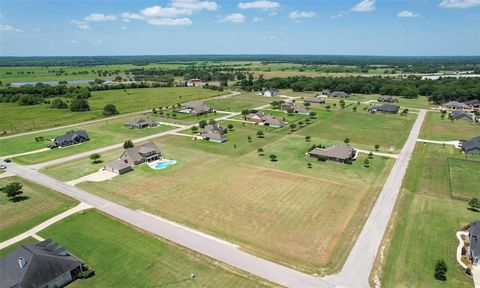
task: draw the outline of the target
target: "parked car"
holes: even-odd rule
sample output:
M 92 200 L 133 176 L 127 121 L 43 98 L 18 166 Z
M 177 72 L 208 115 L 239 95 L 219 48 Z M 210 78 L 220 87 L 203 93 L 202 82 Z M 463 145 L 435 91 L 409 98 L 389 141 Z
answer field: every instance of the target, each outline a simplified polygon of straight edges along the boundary
M 4 170 L 8 167 L 6 165 L 0 165 L 0 170 Z
M 4 162 L 9 163 L 12 161 L 9 159 L 4 159 Z

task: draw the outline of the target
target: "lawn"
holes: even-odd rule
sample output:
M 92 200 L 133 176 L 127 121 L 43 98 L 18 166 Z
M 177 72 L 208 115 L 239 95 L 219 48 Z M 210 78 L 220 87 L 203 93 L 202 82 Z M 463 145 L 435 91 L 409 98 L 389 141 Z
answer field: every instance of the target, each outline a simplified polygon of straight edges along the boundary
M 348 137 L 353 147 L 359 144 L 370 145 L 372 150 L 375 144 L 380 144 L 380 150 L 387 152 L 399 152 L 403 146 L 407 138 L 416 116 L 414 113 L 406 116 L 395 115 L 373 114 L 364 111 L 352 112 L 350 106 L 348 109 L 342 110 L 329 111 L 317 109 L 312 109 L 312 111 L 316 111 L 318 120 L 317 122 L 297 132 L 300 135 L 342 141 Z
M 0 215 L 2 215 L 0 222 L 0 242 L 7 240 L 30 229 L 54 216 L 63 212 L 75 206 L 77 202 L 61 194 L 34 183 L 17 177 L 8 177 L 6 178 L 0 178 L 0 187 L 3 187 L 12 182 L 20 182 L 23 186 L 23 196 L 29 197 L 26 200 L 14 203 L 8 200 L 4 194 L 0 195 Z
M 94 210 L 89 210 L 82 214 L 75 214 L 53 225 L 39 233 L 43 238 L 50 238 L 64 246 L 72 253 L 84 261 L 96 271 L 95 276 L 85 280 L 77 280 L 68 287 L 269 287 L 268 284 L 259 279 L 184 248 L 146 234 Z M 190 273 L 196 273 L 196 279 L 190 279 Z
M 372 160 L 372 165 L 369 169 L 362 166 L 364 155 L 351 166 L 334 163 L 321 163 L 305 157 L 305 140 L 300 136 L 286 136 L 282 133 L 268 133 L 264 139 L 253 138 L 253 142 L 249 143 L 244 135 L 261 128 L 251 126 L 227 133 L 238 146 L 234 149 L 232 141 L 222 144 L 203 141 L 193 141 L 187 137 L 169 136 L 157 140 L 157 144 L 168 159 L 175 159 L 178 163 L 164 170 L 153 170 L 145 165 L 137 166 L 133 172 L 118 176 L 111 181 L 82 183 L 78 187 L 134 209 L 141 209 L 175 221 L 238 244 L 247 251 L 305 272 L 322 274 L 331 273 L 339 269 L 361 228 L 381 188 L 393 161 L 377 157 Z M 257 156 L 256 147 L 264 147 L 269 154 L 273 150 L 279 157 L 279 162 L 271 163 L 267 156 Z M 306 168 L 307 162 L 313 162 L 313 169 Z M 73 169 L 73 164 L 66 169 Z M 237 131 L 239 136 L 233 136 Z
M 480 135 L 480 124 L 464 120 L 449 120 L 446 116 L 445 120 L 441 118 L 441 113 L 435 112 L 428 112 L 425 120 L 423 124 L 421 132 L 419 137 L 423 139 L 442 141 L 467 140 Z
M 9 253 L 19 247 L 26 244 L 30 244 L 38 242 L 35 238 L 31 237 L 28 237 L 28 238 L 6 247 L 0 250 L 0 257 L 1 257 Z
M 201 88 L 184 87 L 180 88 L 142 88 L 134 89 L 98 91 L 92 92 L 92 96 L 88 100 L 91 110 L 87 112 L 71 112 L 67 109 L 50 109 L 48 104 L 42 104 L 31 106 L 21 106 L 15 103 L 0 103 L 0 131 L 5 131 L 8 133 L 16 133 L 26 131 L 71 124 L 94 119 L 102 118 L 103 107 L 107 104 L 115 104 L 120 113 L 126 113 L 152 109 L 152 108 L 162 106 L 169 106 L 174 104 L 226 94 L 226 92 L 220 92 Z
M 466 276 L 461 269 L 455 258 L 456 248 L 458 244 L 455 233 L 471 221 L 479 218 L 480 214 L 468 210 L 466 202 L 452 199 L 449 192 L 447 158 L 462 158 L 454 148 L 435 144 L 424 144 L 418 143 L 415 150 L 404 180 L 401 194 L 391 221 L 392 229 L 388 230 L 382 245 L 384 249 L 381 263 L 377 261 L 377 265 L 380 269 L 382 287 L 472 287 L 472 279 Z M 448 265 L 447 282 L 436 281 L 433 276 L 435 262 L 439 259 L 444 259 Z
M 208 100 L 207 102 L 209 106 L 216 110 L 222 111 L 239 112 L 246 109 L 251 109 L 268 104 L 277 99 L 266 97 L 261 96 L 256 92 L 254 93 L 244 93 L 238 96 L 222 99 Z
M 466 200 L 471 198 L 480 196 L 480 187 L 479 183 L 480 173 L 480 161 L 463 160 L 452 158 L 447 160 L 448 162 L 450 181 L 452 197 Z M 480 157 L 474 157 L 473 159 L 480 160 Z

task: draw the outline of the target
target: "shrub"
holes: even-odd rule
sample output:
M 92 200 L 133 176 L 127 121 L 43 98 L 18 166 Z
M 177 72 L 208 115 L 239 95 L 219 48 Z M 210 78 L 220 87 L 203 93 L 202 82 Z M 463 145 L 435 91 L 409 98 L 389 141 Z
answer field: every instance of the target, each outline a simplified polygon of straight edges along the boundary
M 444 260 L 442 259 L 436 261 L 435 267 L 434 278 L 440 281 L 445 281 L 447 280 L 446 273 L 448 269 L 446 264 Z
M 103 115 L 106 116 L 110 116 L 114 115 L 119 114 L 119 113 L 115 105 L 111 104 L 108 104 L 104 106 L 103 111 Z
M 82 271 L 77 274 L 77 278 L 82 279 L 86 279 L 91 277 L 95 275 L 95 271 L 91 269 L 86 270 Z
M 91 111 L 87 100 L 85 99 L 73 99 L 70 105 L 70 111 L 75 112 Z
M 318 155 L 318 160 L 322 162 L 326 162 L 326 160 L 327 160 L 325 156 L 320 155 L 319 157 Z
M 65 102 L 58 98 L 57 98 L 55 99 L 54 99 L 51 103 L 50 107 L 53 108 L 60 109 L 64 109 L 68 108 L 68 106 Z

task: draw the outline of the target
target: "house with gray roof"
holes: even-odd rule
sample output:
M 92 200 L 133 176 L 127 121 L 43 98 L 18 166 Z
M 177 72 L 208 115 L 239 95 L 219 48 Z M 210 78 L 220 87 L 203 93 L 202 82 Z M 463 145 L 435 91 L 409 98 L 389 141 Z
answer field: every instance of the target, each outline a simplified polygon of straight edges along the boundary
M 261 93 L 262 96 L 269 97 L 274 97 L 279 95 L 277 91 L 272 89 L 266 89 L 268 90 L 263 90 Z
M 212 125 L 206 125 L 202 132 L 202 138 L 209 141 L 220 143 L 227 141 L 227 138 L 225 134 L 227 133 L 227 129 L 226 129 L 216 124 Z
M 470 257 L 473 265 L 478 266 L 480 266 L 480 220 L 476 220 L 476 221 L 471 222 L 469 229 L 469 235 L 470 247 L 469 245 L 470 253 Z
M 371 113 L 375 113 L 380 112 L 386 114 L 397 114 L 399 110 L 400 107 L 396 105 L 385 104 L 383 105 L 374 106 L 368 109 Z
M 378 100 L 376 101 L 380 102 L 384 102 L 391 103 L 398 102 L 398 98 L 394 96 L 386 95 L 382 95 L 376 99 Z
M 441 108 L 449 110 L 463 110 L 471 108 L 467 105 L 466 104 L 455 101 L 450 101 L 441 105 Z
M 157 122 L 154 121 L 148 118 L 137 118 L 125 123 L 124 122 L 124 126 L 128 128 L 135 129 L 141 129 L 149 127 L 153 127 L 157 126 Z
M 120 175 L 128 172 L 133 170 L 132 165 L 128 163 L 129 162 L 121 159 L 120 159 L 108 163 L 104 165 L 103 170 L 112 172 Z
M 203 101 L 198 100 L 200 101 L 191 101 L 183 104 L 181 109 L 176 112 L 194 115 L 199 115 L 211 113 L 213 110 Z
M 293 102 L 285 102 L 281 104 L 281 110 L 288 112 L 291 111 L 294 113 L 300 114 L 309 115 L 310 111 L 306 108 L 299 107 Z
M 467 111 L 459 110 L 454 110 L 449 114 L 449 118 L 455 120 L 466 120 L 471 122 L 475 122 L 476 121 L 476 117 L 475 114 L 466 112 Z
M 64 135 L 55 138 L 53 142 L 56 146 L 60 147 L 64 147 L 68 146 L 85 142 L 89 140 L 89 137 L 87 133 L 83 130 L 79 130 L 77 131 L 72 131 L 68 132 Z
M 161 159 L 162 154 L 158 147 L 152 142 L 149 142 L 144 144 L 130 148 L 126 149 L 120 157 L 120 160 L 127 163 L 131 165 L 138 165 L 146 162 L 150 162 Z
M 462 103 L 468 106 L 469 106 L 472 111 L 480 111 L 480 99 L 473 99 Z
M 331 147 L 325 149 L 319 148 L 315 148 L 308 153 L 309 156 L 315 158 L 319 159 L 323 157 L 327 160 L 336 161 L 341 163 L 345 163 L 350 161 L 354 159 L 356 155 L 356 150 L 350 146 L 345 144 L 338 144 Z
M 325 99 L 320 97 L 308 97 L 303 99 L 304 103 L 317 104 L 325 104 Z
M 350 96 L 348 93 L 341 91 L 332 91 L 334 92 L 329 92 L 327 96 L 330 98 L 346 98 Z
M 479 155 L 480 155 L 480 136 L 476 136 L 470 140 L 461 142 L 462 151 L 466 153 L 466 154 Z
M 82 271 L 83 261 L 72 255 L 63 247 L 49 239 L 34 244 L 27 244 L 23 245 L 4 256 L 0 260 L 0 288 L 16 288 L 29 287 L 27 288 L 44 287 L 50 288 L 57 287 L 64 287 L 75 279 L 77 274 Z
M 269 115 L 263 112 L 258 112 L 260 113 L 250 113 L 246 115 L 246 120 L 259 124 L 264 124 L 262 125 L 269 126 L 279 128 L 283 127 L 285 124 L 285 122 L 271 115 Z

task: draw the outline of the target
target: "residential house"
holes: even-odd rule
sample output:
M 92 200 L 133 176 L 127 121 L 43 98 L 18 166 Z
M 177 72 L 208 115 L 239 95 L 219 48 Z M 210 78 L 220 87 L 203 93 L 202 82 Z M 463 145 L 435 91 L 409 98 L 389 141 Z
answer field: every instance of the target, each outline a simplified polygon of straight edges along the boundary
M 330 98 L 346 98 L 350 96 L 348 93 L 341 91 L 332 91 L 334 92 L 329 92 L 327 96 Z
M 127 161 L 120 159 L 108 163 L 104 165 L 103 170 L 112 172 L 120 175 L 128 172 L 133 170 L 132 166 Z
M 356 150 L 350 146 L 345 144 L 338 144 L 331 147 L 324 149 L 316 147 L 307 154 L 311 157 L 317 158 L 323 157 L 327 160 L 338 161 L 336 162 L 344 163 L 350 161 L 354 159 L 356 155 Z
M 386 95 L 381 95 L 381 96 L 377 98 L 378 103 L 379 102 L 383 102 L 392 103 L 397 102 L 398 104 L 398 98 L 394 96 Z
M 79 131 L 71 131 L 67 133 L 64 135 L 57 137 L 53 141 L 55 145 L 59 147 L 63 147 L 81 143 L 88 141 L 89 139 L 88 133 L 82 130 L 77 130 Z
M 296 106 L 296 104 L 292 102 L 285 102 L 281 104 L 281 110 L 286 111 L 286 112 L 293 111 L 293 113 L 308 115 L 310 111 L 306 108 L 304 108 Z
M 475 122 L 476 121 L 476 117 L 475 114 L 466 112 L 461 110 L 454 110 L 449 114 L 449 118 L 455 120 L 466 120 L 471 122 Z
M 480 155 L 480 136 L 476 136 L 470 140 L 461 142 L 462 152 L 463 150 L 466 154 L 479 155 Z
M 124 122 L 124 126 L 133 129 L 141 129 L 149 127 L 153 127 L 157 126 L 157 122 L 154 121 L 148 118 L 137 118 L 133 120 L 125 123 Z
M 120 160 L 131 165 L 138 165 L 146 162 L 150 162 L 161 159 L 162 154 L 158 147 L 152 142 L 149 142 L 144 144 L 130 148 L 126 149 L 120 157 Z M 117 167 L 120 168 L 120 166 Z
M 471 108 L 467 105 L 466 104 L 455 101 L 451 101 L 446 103 L 445 103 L 441 105 L 441 108 L 449 110 L 462 110 L 469 109 Z
M 273 97 L 278 96 L 278 92 L 277 91 L 272 89 L 267 89 L 269 90 L 263 90 L 261 93 L 262 96 L 269 97 Z
M 189 79 L 187 82 L 187 86 L 190 87 L 201 87 L 205 85 L 205 83 L 200 79 Z
M 471 222 L 469 229 L 469 235 L 470 247 L 469 245 L 470 253 L 470 257 L 473 265 L 478 266 L 480 266 L 480 220 L 475 221 Z
M 265 112 L 260 112 L 258 113 L 250 113 L 246 115 L 246 119 L 249 121 L 259 124 L 264 124 L 262 125 L 269 126 L 279 128 L 283 127 L 285 123 L 281 120 L 276 118 L 276 117 L 263 113 Z
M 376 106 L 369 108 L 369 110 L 372 114 L 373 113 L 379 112 L 387 114 L 397 114 L 399 110 L 400 107 L 396 105 L 385 104 L 383 105 Z
M 194 115 L 200 115 L 209 113 L 213 111 L 204 101 L 191 101 L 184 104 L 183 105 L 182 109 L 177 112 L 182 113 Z
M 308 97 L 303 99 L 304 103 L 317 104 L 323 104 L 325 103 L 325 99 L 320 97 Z
M 64 287 L 75 279 L 77 274 L 82 271 L 83 261 L 72 255 L 62 247 L 49 239 L 33 244 L 27 244 L 23 245 L 9 253 L 0 259 L 0 288 L 25 287 L 41 287 L 43 288 Z
M 480 111 L 480 99 L 472 99 L 474 100 L 470 100 L 462 103 L 464 104 L 468 106 L 469 106 L 472 111 Z
M 227 129 L 224 128 L 219 126 L 218 124 L 213 124 L 215 125 L 208 125 L 203 129 L 202 134 L 202 138 L 209 141 L 221 143 L 227 141 L 227 137 L 224 135 L 227 133 Z

